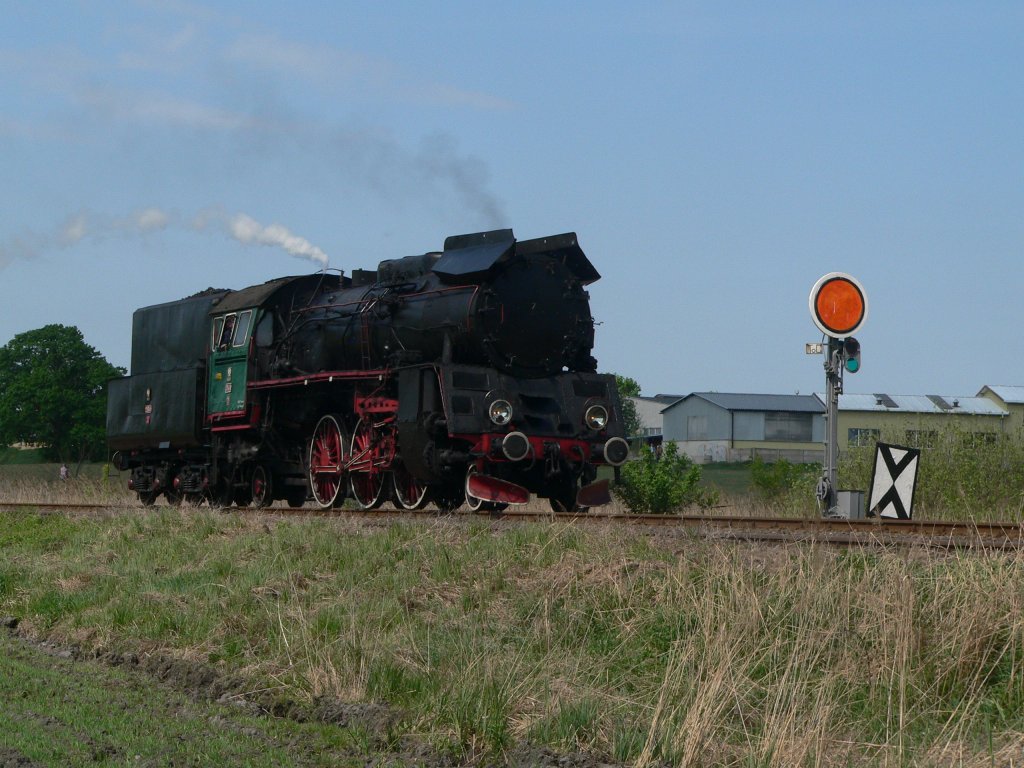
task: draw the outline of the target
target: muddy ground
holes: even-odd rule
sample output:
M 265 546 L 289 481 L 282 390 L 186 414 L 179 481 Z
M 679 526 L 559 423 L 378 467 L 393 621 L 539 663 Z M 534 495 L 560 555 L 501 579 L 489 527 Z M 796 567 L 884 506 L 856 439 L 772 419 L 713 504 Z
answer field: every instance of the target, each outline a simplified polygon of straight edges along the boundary
M 561 754 L 522 743 L 500 757 L 458 759 L 434 751 L 426 741 L 402 732 L 402 713 L 383 704 L 323 700 L 300 704 L 276 694 L 253 692 L 244 678 L 222 674 L 208 665 L 149 654 L 125 653 L 84 653 L 76 648 L 28 638 L 18 631 L 16 620 L 8 616 L 0 621 L 0 653 L 21 667 L 31 669 L 39 684 L 52 686 L 53 711 L 28 711 L 0 699 L 0 768 L 34 768 L 80 764 L 152 767 L 199 764 L 181 754 L 201 754 L 209 739 L 229 737 L 233 752 L 231 765 L 260 765 L 271 753 L 277 756 L 275 764 L 299 766 L 421 766 L 425 768 L 465 765 L 554 766 L 562 768 L 613 768 L 616 764 L 583 754 Z M 119 718 L 130 720 L 135 716 L 140 698 L 146 701 L 146 722 L 192 722 L 191 730 L 170 734 L 166 753 L 135 754 L 132 739 L 105 732 L 88 732 L 58 716 L 71 700 L 94 699 L 98 694 L 101 705 Z M 327 739 L 328 749 L 320 736 L 304 738 L 304 730 L 273 728 L 275 720 L 298 724 L 317 724 L 362 733 L 362 746 L 353 746 L 350 739 Z M 50 757 L 42 761 L 31 759 L 13 745 L 18 729 L 51 735 Z

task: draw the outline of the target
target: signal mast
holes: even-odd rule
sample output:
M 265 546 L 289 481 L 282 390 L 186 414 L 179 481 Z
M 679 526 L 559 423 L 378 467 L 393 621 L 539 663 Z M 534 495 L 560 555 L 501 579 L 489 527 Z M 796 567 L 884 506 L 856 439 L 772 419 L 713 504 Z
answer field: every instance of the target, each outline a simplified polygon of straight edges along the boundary
M 861 345 L 853 335 L 863 324 L 867 317 L 868 305 L 866 294 L 859 281 L 846 273 L 832 272 L 821 277 L 812 287 L 809 297 L 809 308 L 813 321 L 828 340 L 817 344 L 807 344 L 807 354 L 826 354 L 824 365 L 826 376 L 826 441 L 823 471 L 815 492 L 823 515 L 827 517 L 843 517 L 837 502 L 838 442 L 838 408 L 839 396 L 843 391 L 844 372 L 857 373 L 861 366 Z

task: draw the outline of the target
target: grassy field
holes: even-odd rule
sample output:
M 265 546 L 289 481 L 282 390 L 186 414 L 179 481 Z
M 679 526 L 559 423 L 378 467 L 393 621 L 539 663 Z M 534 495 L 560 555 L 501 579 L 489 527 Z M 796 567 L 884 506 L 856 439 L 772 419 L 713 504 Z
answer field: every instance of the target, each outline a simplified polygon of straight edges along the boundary
M 749 462 L 742 463 L 717 463 L 701 465 L 702 474 L 701 484 L 720 491 L 725 499 L 738 499 L 749 494 L 751 490 L 751 475 Z
M 8 447 L 0 449 L 0 487 L 26 483 L 37 484 L 58 480 L 60 463 L 45 462 L 40 449 L 20 449 Z M 120 482 L 120 488 L 124 488 L 127 481 L 127 475 L 119 482 L 119 473 L 104 462 L 86 462 L 79 465 L 73 463 L 69 464 L 71 479 L 86 482 L 106 482 L 110 484 Z
M 155 684 L 152 678 L 99 661 L 75 659 L 65 650 L 31 646 L 0 630 L 0 765 L 56 765 L 130 765 L 153 766 L 187 765 L 306 766 L 363 766 L 360 756 L 368 751 L 370 733 L 364 728 L 331 726 L 323 723 L 300 723 L 288 718 L 265 718 L 258 711 L 226 701 L 219 703 L 200 700 L 169 685 Z
M 43 452 L 39 449 L 24 449 L 13 447 L 0 447 L 0 466 L 9 465 L 19 465 L 36 464 L 42 461 L 41 456 Z
M 0 614 L 18 617 L 23 636 L 54 641 L 93 657 L 137 659 L 140 672 L 177 668 L 170 681 L 202 698 L 234 697 L 268 713 L 301 712 L 301 721 L 322 723 L 315 735 L 269 736 L 269 744 L 313 745 L 276 753 L 281 765 L 305 765 L 311 750 L 412 763 L 536 764 L 547 751 L 588 754 L 597 759 L 625 765 L 848 766 L 978 766 L 1023 764 L 1024 750 L 1024 556 L 1002 553 L 942 556 L 910 551 L 835 551 L 809 546 L 767 547 L 556 524 L 519 525 L 445 520 L 377 526 L 341 518 L 299 519 L 165 508 L 120 511 L 98 519 L 0 512 Z M 140 752 L 143 735 L 156 730 L 145 703 L 137 726 L 111 724 L 94 714 L 109 685 L 101 675 L 70 698 L 93 704 L 65 707 L 42 692 L 63 686 L 64 673 L 20 672 L 21 686 L 0 691 L 0 719 L 18 724 L 0 744 L 44 765 L 57 765 L 39 713 L 101 747 L 98 760 L 113 764 Z M 220 764 L 248 765 L 249 745 L 228 739 Z M 272 719 L 239 725 L 266 734 L 283 725 Z M 154 688 L 155 719 L 171 711 Z M 195 718 L 221 717 L 200 708 Z M 36 676 L 44 685 L 23 693 Z

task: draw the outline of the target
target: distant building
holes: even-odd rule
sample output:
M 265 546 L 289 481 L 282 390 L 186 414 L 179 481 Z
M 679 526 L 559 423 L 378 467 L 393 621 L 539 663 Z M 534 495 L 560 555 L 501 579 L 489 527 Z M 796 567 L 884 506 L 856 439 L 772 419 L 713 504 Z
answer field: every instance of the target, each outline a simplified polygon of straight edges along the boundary
M 825 435 L 824 405 L 815 395 L 779 395 L 702 392 L 688 395 L 667 406 L 662 413 L 664 424 L 663 440 L 677 443 L 681 451 L 698 463 L 744 461 L 759 456 L 768 462 L 783 458 L 792 462 L 814 462 L 822 460 Z
M 636 396 L 628 398 L 634 403 L 641 428 L 641 434 L 645 443 L 652 445 L 661 444 L 663 432 L 663 419 L 662 412 L 665 407 L 681 399 L 683 395 L 659 394 L 652 397 Z
M 958 397 L 931 395 L 892 395 L 880 394 L 841 394 L 839 400 L 838 439 L 840 451 L 852 446 L 872 445 L 886 433 L 901 444 L 923 448 L 933 447 L 937 435 L 953 427 L 973 436 L 1005 433 L 1010 413 L 993 399 L 985 397 Z M 825 395 L 818 395 L 824 403 Z
M 1024 438 L 1024 386 L 998 385 L 984 385 L 977 395 L 991 400 L 1001 407 L 1009 415 L 1005 428 L 1006 432 L 1018 438 Z
M 661 410 L 663 440 L 677 443 L 681 451 L 698 463 L 746 461 L 758 456 L 767 461 L 822 462 L 826 429 L 825 395 L 785 395 L 701 392 L 678 398 Z M 873 445 L 881 436 L 912 447 L 932 448 L 938 435 L 953 427 L 972 440 L 987 440 L 1004 433 L 1024 439 L 1024 387 L 984 386 L 977 396 L 958 397 L 931 395 L 843 394 L 839 397 L 838 441 L 840 453 L 850 447 Z

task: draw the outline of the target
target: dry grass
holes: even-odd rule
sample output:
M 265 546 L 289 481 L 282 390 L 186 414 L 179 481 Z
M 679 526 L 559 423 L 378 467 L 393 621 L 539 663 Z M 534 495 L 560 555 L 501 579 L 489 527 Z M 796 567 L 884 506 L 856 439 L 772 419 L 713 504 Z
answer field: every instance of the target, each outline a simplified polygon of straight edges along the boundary
M 139 506 L 135 494 L 126 489 L 127 477 L 114 472 L 107 478 L 81 477 L 64 481 L 34 477 L 26 477 L 19 471 L 0 472 L 0 503 L 58 503 L 81 504 L 104 504 L 112 507 Z M 52 476 L 57 478 L 57 468 L 53 469 Z M 0 470 L 21 469 L 0 467 Z
M 557 523 L 510 527 L 443 520 L 378 528 L 343 519 L 284 520 L 258 516 L 160 509 L 86 520 L 55 517 L 39 520 L 0 515 L 0 613 L 19 615 L 28 629 L 69 639 L 88 647 L 129 646 L 190 658 L 250 676 L 254 688 L 309 700 L 386 701 L 405 714 L 402 727 L 465 759 L 500 755 L 518 740 L 593 751 L 628 764 L 694 766 L 939 766 L 1024 764 L 1024 555 L 986 552 L 940 556 L 913 550 L 839 552 L 811 546 L 765 548 L 719 541 L 654 539 L 618 528 L 582 530 Z

